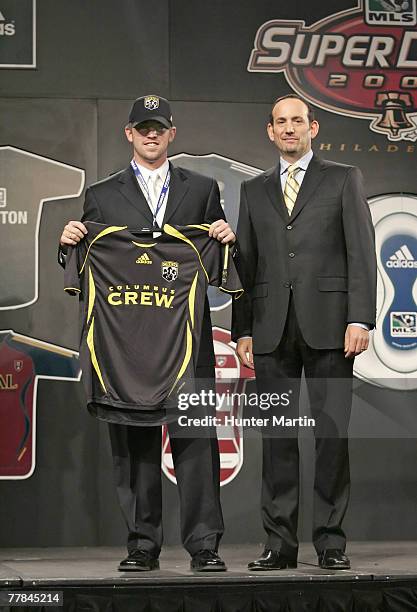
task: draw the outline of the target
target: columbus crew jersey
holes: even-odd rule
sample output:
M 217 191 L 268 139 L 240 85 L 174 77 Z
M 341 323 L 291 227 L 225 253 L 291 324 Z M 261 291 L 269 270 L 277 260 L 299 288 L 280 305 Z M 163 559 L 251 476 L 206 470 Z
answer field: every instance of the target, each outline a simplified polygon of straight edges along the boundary
M 182 226 L 165 225 L 160 236 L 154 239 L 151 232 L 136 232 L 124 227 L 108 226 L 86 221 L 88 235 L 75 247 L 69 249 L 65 271 L 65 291 L 81 297 L 82 325 L 80 356 L 89 410 L 98 418 L 112 422 L 131 424 L 159 424 L 165 421 L 170 410 L 176 407 L 176 393 L 188 386 L 194 377 L 195 364 L 198 353 L 205 297 L 208 284 L 214 285 L 238 297 L 243 291 L 228 246 L 208 236 L 209 224 Z

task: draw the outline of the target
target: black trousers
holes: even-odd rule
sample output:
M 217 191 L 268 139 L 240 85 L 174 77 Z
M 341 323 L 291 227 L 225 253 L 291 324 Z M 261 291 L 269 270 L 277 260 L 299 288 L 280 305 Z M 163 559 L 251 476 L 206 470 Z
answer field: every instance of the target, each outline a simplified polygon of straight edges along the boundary
M 292 387 L 290 407 L 276 409 L 280 416 L 290 417 L 298 416 L 298 404 L 301 374 L 304 367 L 312 416 L 315 420 L 315 472 L 314 491 L 313 542 L 317 552 L 330 548 L 345 549 L 346 537 L 341 525 L 348 505 L 350 486 L 350 478 L 348 448 L 348 428 L 351 410 L 353 359 L 345 359 L 343 349 L 331 350 L 313 349 L 304 342 L 297 321 L 293 300 L 291 298 L 283 338 L 274 353 L 254 355 L 258 392 L 282 392 Z M 298 549 L 297 529 L 299 502 L 299 453 L 297 428 L 285 429 L 272 428 L 263 430 L 262 518 L 267 537 L 266 547 L 296 557 Z
M 163 539 L 162 516 L 161 450 L 162 443 L 161 426 L 146 427 L 109 424 L 115 481 L 120 505 L 128 530 L 128 538 L 127 547 L 129 552 L 138 548 L 147 550 L 158 556 L 161 549 Z M 175 424 L 169 424 L 168 429 L 180 500 L 181 537 L 185 549 L 192 555 L 201 549 L 217 549 L 224 530 L 222 512 L 220 504 L 220 465 L 218 443 L 215 431 L 205 432 L 204 437 L 179 437 L 175 435 Z M 214 379 L 214 367 L 197 368 L 196 379 L 207 379 L 210 385 Z

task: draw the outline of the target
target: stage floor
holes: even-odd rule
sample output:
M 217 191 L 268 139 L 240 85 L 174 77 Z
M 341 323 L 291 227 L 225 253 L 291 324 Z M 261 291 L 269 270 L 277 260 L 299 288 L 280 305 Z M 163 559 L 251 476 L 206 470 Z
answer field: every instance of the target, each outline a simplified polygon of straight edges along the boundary
M 271 584 L 279 582 L 298 583 L 354 581 L 417 581 L 417 542 L 402 541 L 398 542 L 365 542 L 349 543 L 347 551 L 352 563 L 352 570 L 326 571 L 319 568 L 312 544 L 303 544 L 300 548 L 298 569 L 269 572 L 249 572 L 246 566 L 248 561 L 255 559 L 262 551 L 261 546 L 222 546 L 220 552 L 228 567 L 228 573 L 193 573 L 189 567 L 189 555 L 179 547 L 165 547 L 160 558 L 161 570 L 149 572 L 117 572 L 117 564 L 126 554 L 123 548 L 109 547 L 73 548 L 0 549 L 0 587 L 13 586 L 22 588 L 48 586 L 69 586 L 152 585 L 166 586 L 170 584 L 183 585 L 189 583 L 233 585 L 241 583 Z

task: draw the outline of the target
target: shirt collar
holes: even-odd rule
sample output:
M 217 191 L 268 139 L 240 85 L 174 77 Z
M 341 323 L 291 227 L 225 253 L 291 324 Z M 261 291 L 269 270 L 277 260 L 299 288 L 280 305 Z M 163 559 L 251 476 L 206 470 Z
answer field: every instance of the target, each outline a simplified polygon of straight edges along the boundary
M 136 162 L 139 169 L 146 183 L 148 183 L 150 176 L 158 176 L 164 181 L 169 168 L 169 161 L 165 159 L 165 162 L 158 168 L 154 170 L 151 170 Z
M 296 166 L 302 170 L 306 171 L 311 160 L 313 156 L 313 151 L 310 149 L 305 155 L 296 162 Z M 288 168 L 291 164 L 280 156 L 280 173 L 281 175 L 287 172 Z

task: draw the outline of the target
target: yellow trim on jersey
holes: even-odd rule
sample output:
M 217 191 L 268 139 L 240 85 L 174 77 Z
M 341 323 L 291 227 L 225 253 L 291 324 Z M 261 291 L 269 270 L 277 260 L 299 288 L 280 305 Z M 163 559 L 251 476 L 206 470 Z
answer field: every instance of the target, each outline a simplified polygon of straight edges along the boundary
M 191 358 L 192 354 L 192 334 L 189 322 L 187 320 L 186 344 L 186 349 L 184 359 L 175 381 L 168 395 L 169 396 L 173 391 L 178 382 L 184 374 L 187 368 Z
M 87 323 L 89 322 L 92 312 L 95 300 L 96 294 L 94 279 L 91 271 L 91 267 L 88 268 L 89 276 L 89 297 L 88 306 Z
M 74 291 L 80 293 L 81 293 L 81 290 L 79 288 L 71 287 L 66 287 L 65 286 L 64 291 L 69 291 L 67 292 Z
M 124 230 L 127 229 L 127 226 L 119 227 L 115 226 L 111 226 L 107 228 L 106 228 L 95 237 L 89 245 L 83 264 L 79 272 L 79 274 L 83 274 L 82 273 L 86 264 L 87 259 L 89 255 L 90 250 L 94 243 L 101 238 L 111 233 Z
M 100 381 L 102 387 L 105 393 L 107 392 L 98 362 L 97 357 L 95 352 L 94 341 L 94 316 L 93 318 L 88 332 L 87 339 L 87 344 L 89 348 L 92 362 L 93 366 Z
M 231 290 L 223 288 L 224 287 L 218 287 L 219 290 L 225 292 L 225 293 L 234 294 L 234 293 L 238 294 L 235 299 L 239 299 L 242 295 L 244 293 L 244 289 Z
M 198 276 L 198 271 L 197 271 L 193 280 L 189 294 L 189 298 L 188 299 L 190 316 L 191 324 L 191 328 L 194 329 L 195 311 L 195 299 L 196 291 Z
M 222 278 L 222 280 L 225 274 L 227 276 L 228 265 L 229 255 L 229 246 L 227 243 L 225 246 L 224 260 L 223 265 L 223 269 Z
M 190 224 L 186 226 L 190 228 L 192 228 L 199 229 L 204 231 L 208 231 L 210 227 L 210 224 Z
M 140 243 L 133 241 L 132 240 L 132 244 L 141 248 L 147 248 L 155 246 L 158 243 Z
M 208 274 L 204 266 L 200 255 L 198 250 L 193 243 L 193 242 L 172 226 L 166 224 L 162 227 L 164 232 L 183 241 L 193 248 L 197 255 L 199 259 L 202 268 L 206 276 L 208 282 L 210 282 Z

